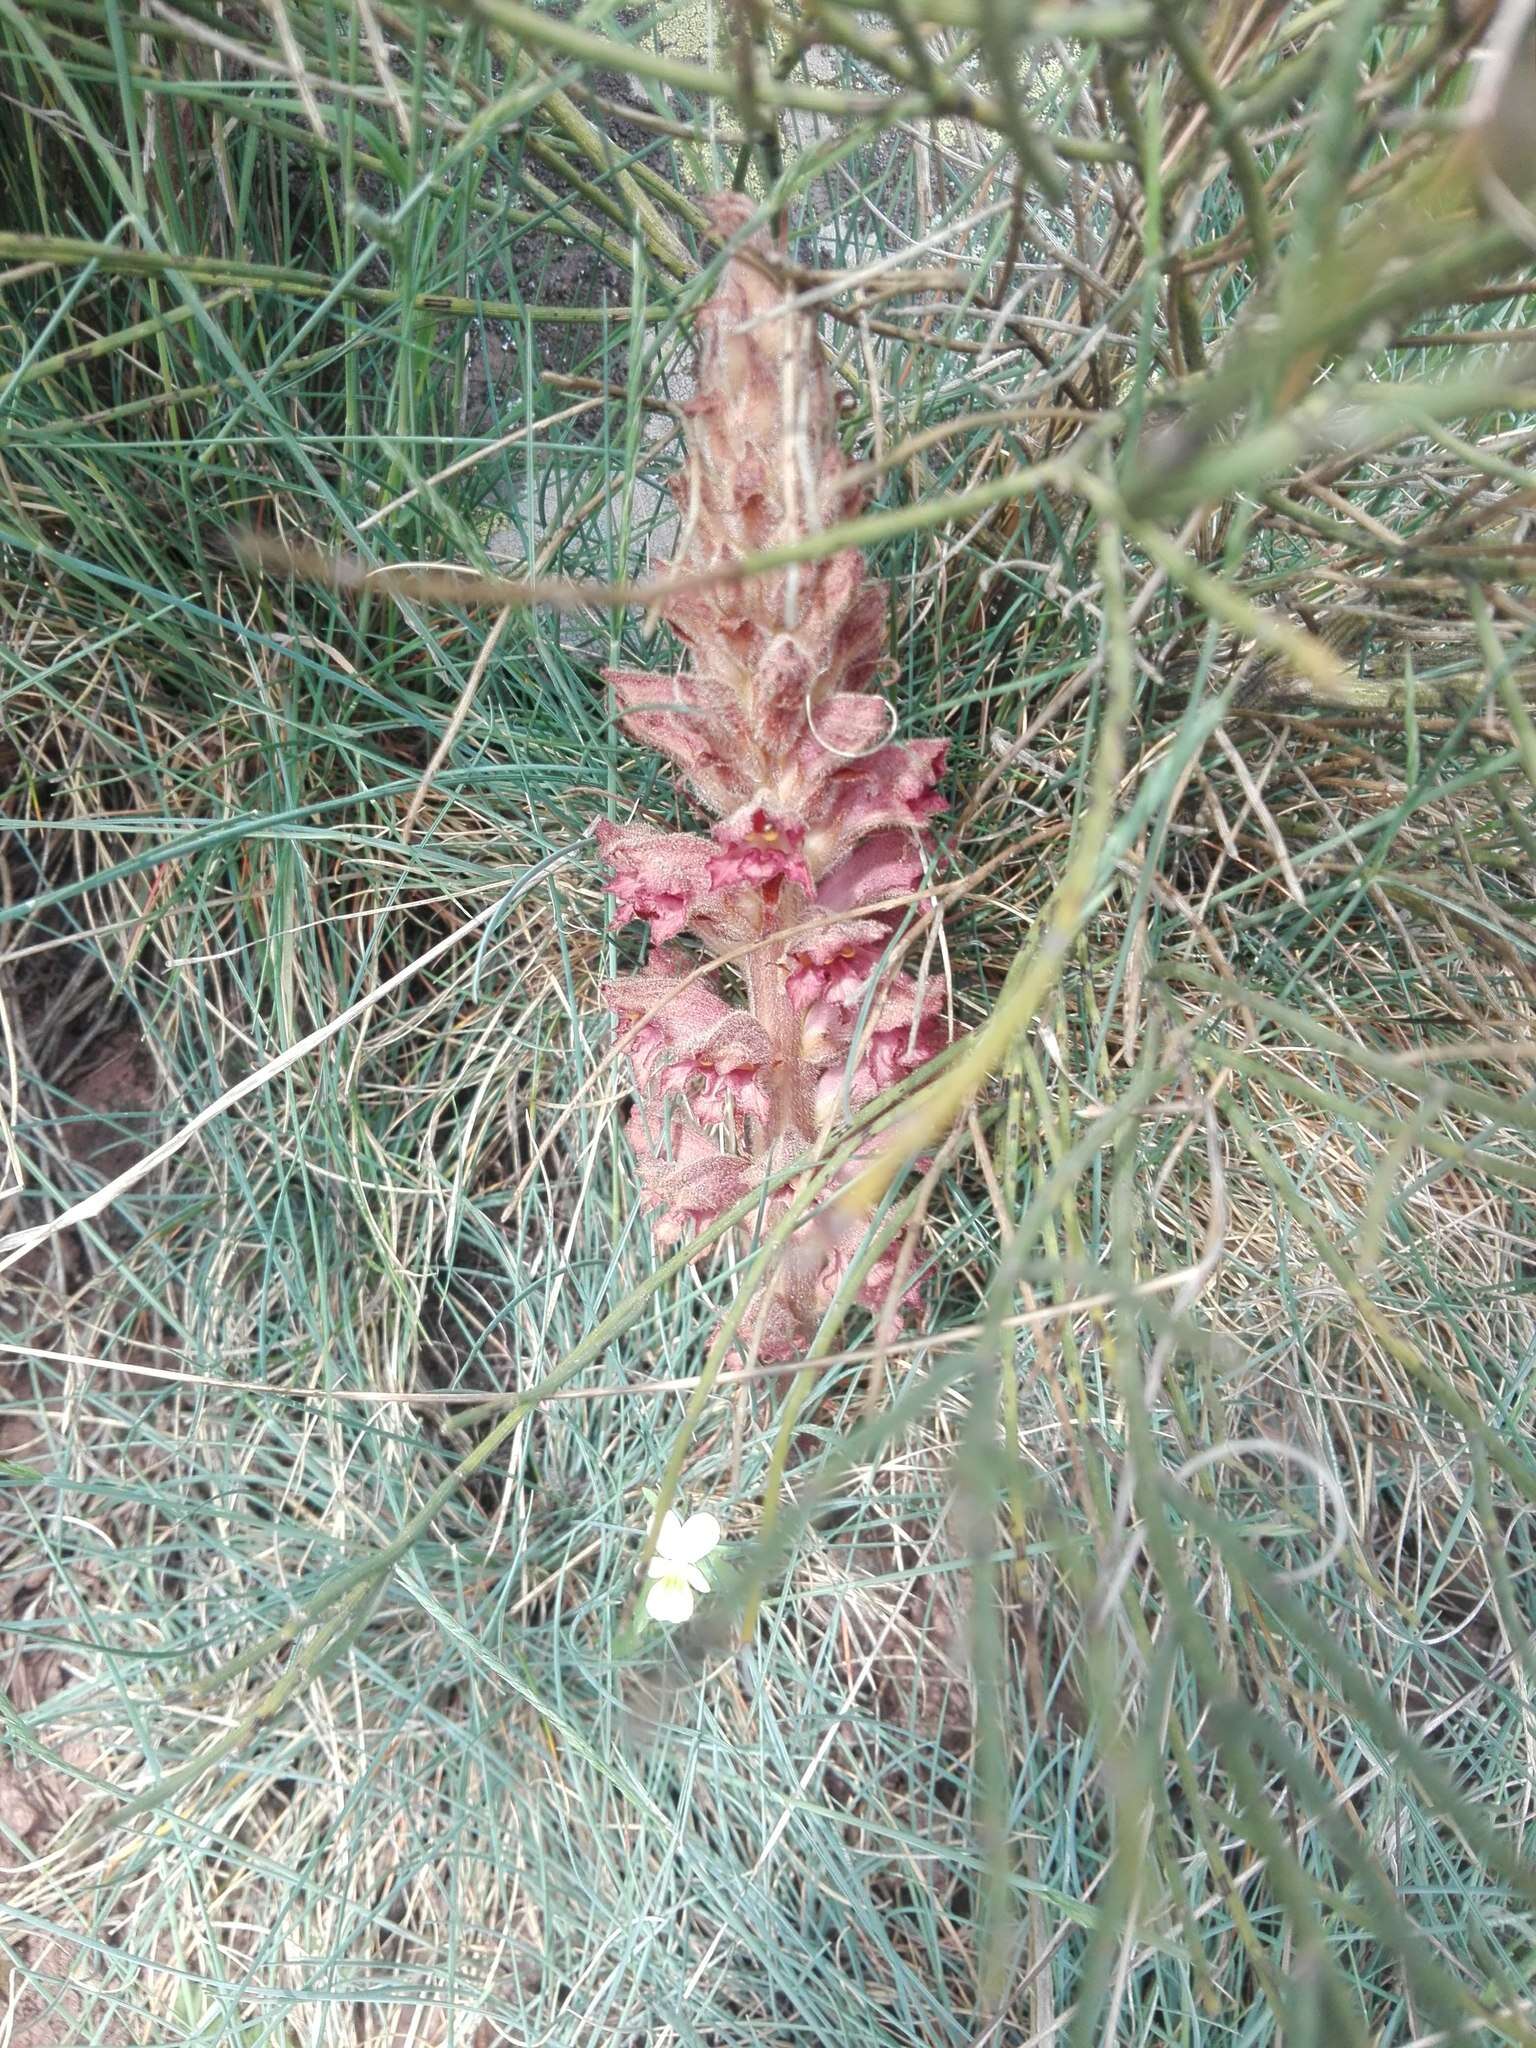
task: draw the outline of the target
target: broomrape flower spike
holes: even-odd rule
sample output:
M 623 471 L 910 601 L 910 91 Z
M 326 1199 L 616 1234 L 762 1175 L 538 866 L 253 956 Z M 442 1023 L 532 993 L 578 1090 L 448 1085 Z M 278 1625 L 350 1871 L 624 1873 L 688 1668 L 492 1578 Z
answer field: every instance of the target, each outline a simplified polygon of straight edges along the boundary
M 616 923 L 644 923 L 651 939 L 647 966 L 607 987 L 637 1084 L 629 1128 L 657 1247 L 687 1242 L 768 1177 L 785 1177 L 764 1204 L 761 1228 L 773 1227 L 848 1115 L 928 1061 L 944 1044 L 941 987 L 894 971 L 892 900 L 920 891 L 947 748 L 941 739 L 896 739 L 897 713 L 881 691 L 895 672 L 886 644 L 887 592 L 869 579 L 859 551 L 847 549 L 793 570 L 681 591 L 659 607 L 687 656 L 677 675 L 613 668 L 604 673 L 626 731 L 667 758 L 708 829 L 682 832 L 602 821 L 595 827 Z M 794 309 L 750 242 L 698 316 L 698 392 L 685 409 L 686 471 L 672 480 L 685 538 L 676 569 L 709 571 L 837 524 L 860 509 L 837 437 L 835 409 L 812 320 Z M 831 1202 L 797 1230 L 777 1270 L 739 1325 L 746 1353 L 771 1363 L 799 1357 L 859 1248 L 863 1222 Z M 901 1278 L 910 1262 L 898 1240 L 870 1267 L 858 1296 L 893 1331 L 919 1290 Z M 743 195 L 720 195 L 706 203 L 721 237 L 741 236 L 753 214 Z M 682 1578 L 659 1597 L 676 1605 L 693 1582 Z
M 704 1511 L 691 1515 L 685 1523 L 671 1508 L 664 1515 L 655 1553 L 647 1567 L 646 1611 L 652 1620 L 669 1626 L 685 1622 L 693 1615 L 696 1596 L 709 1590 L 710 1581 L 699 1567 L 702 1559 L 715 1549 L 721 1539 L 720 1525 L 714 1516 Z

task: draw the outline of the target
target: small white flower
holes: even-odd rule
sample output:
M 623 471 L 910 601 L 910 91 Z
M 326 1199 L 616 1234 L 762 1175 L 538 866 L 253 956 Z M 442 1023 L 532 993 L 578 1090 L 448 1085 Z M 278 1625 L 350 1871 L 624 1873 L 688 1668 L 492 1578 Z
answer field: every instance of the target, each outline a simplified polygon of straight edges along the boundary
M 684 1522 L 670 1508 L 664 1516 L 654 1555 L 647 1566 L 646 1613 L 658 1623 L 675 1624 L 687 1621 L 694 1611 L 695 1595 L 709 1591 L 709 1580 L 699 1568 L 699 1561 L 715 1548 L 721 1540 L 721 1528 L 715 1517 L 707 1512 L 695 1513 Z

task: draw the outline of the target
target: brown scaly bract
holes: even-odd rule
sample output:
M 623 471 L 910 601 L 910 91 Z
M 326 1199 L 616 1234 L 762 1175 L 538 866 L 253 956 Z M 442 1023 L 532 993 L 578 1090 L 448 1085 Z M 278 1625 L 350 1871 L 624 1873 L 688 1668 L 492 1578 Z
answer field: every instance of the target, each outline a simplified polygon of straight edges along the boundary
M 868 580 L 860 553 L 850 549 L 801 568 L 675 595 L 660 610 L 690 655 L 681 674 L 606 671 L 629 732 L 667 757 L 698 805 L 718 818 L 707 834 L 598 826 L 617 918 L 646 920 L 653 941 L 648 967 L 607 987 L 636 1074 L 638 1101 L 629 1125 L 658 1246 L 687 1240 L 771 1173 L 816 1155 L 842 1119 L 930 1058 L 944 1042 L 940 989 L 881 967 L 893 925 L 890 898 L 910 897 L 922 881 L 925 822 L 940 809 L 945 742 L 891 740 L 884 588 Z M 736 258 L 698 319 L 699 391 L 685 410 L 689 465 L 672 483 L 684 524 L 679 570 L 708 569 L 834 524 L 859 509 L 836 437 L 834 409 L 812 322 L 785 307 L 782 290 L 754 264 Z M 807 1227 L 743 1327 L 765 1361 L 797 1356 L 859 1247 L 857 1227 L 838 1237 Z M 708 957 L 731 954 L 746 993 L 745 1007 L 734 1006 L 696 956 L 669 943 L 686 932 Z M 895 1245 L 868 1273 L 860 1298 L 878 1309 L 899 1279 Z M 752 212 L 744 198 L 719 196 L 709 210 L 723 236 L 741 230 Z M 769 1200 L 770 1220 L 788 1197 L 787 1187 Z

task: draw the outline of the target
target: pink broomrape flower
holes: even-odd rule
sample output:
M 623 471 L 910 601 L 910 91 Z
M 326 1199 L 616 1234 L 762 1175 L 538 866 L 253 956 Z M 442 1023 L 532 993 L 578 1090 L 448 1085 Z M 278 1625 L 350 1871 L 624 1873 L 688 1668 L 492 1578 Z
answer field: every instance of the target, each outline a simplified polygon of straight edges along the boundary
M 749 1159 L 726 1154 L 684 1106 L 664 1114 L 657 1103 L 645 1103 L 630 1117 L 629 1134 L 639 1162 L 643 1197 L 654 1214 L 653 1235 L 659 1250 L 689 1238 L 742 1198 L 753 1184 Z
M 674 938 L 686 927 L 699 900 L 709 892 L 708 851 L 690 834 L 660 832 L 647 827 L 621 828 L 600 820 L 595 835 L 610 872 L 609 892 L 614 900 L 616 920 L 621 924 L 637 918 L 649 922 L 653 939 L 659 942 Z
M 944 741 L 900 738 L 883 687 L 895 672 L 886 647 L 886 596 L 853 549 L 797 569 L 693 588 L 662 602 L 659 613 L 687 651 L 682 672 L 605 671 L 625 730 L 669 760 L 689 798 L 715 821 L 696 833 L 600 823 L 597 830 L 617 922 L 644 921 L 653 943 L 648 965 L 606 988 L 638 1089 L 629 1128 L 658 1247 L 688 1242 L 772 1174 L 814 1163 L 845 1117 L 927 1062 L 946 1043 L 940 988 L 898 973 L 886 960 L 899 914 L 923 890 L 930 819 L 943 808 Z M 813 325 L 790 306 L 749 242 L 698 316 L 699 388 L 686 409 L 687 472 L 673 480 L 687 538 L 677 569 L 731 568 L 746 555 L 833 525 L 856 512 Z M 764 1361 L 797 1357 L 860 1251 L 863 1228 L 827 1206 L 795 1231 L 786 1259 L 746 1312 L 740 1343 Z M 876 1258 L 857 1295 L 892 1328 L 917 1295 L 911 1252 L 899 1239 Z M 751 203 L 732 194 L 708 202 L 717 231 L 732 236 L 751 220 Z M 793 1181 L 767 1196 L 768 1225 L 792 1200 Z M 745 990 L 744 1004 L 727 998 L 725 971 Z
M 810 1022 L 833 1015 L 841 1029 L 822 1033 L 827 1055 L 816 1088 L 817 1109 L 824 1120 L 831 1121 L 840 1102 L 856 1110 L 926 1063 L 946 1042 L 941 1015 L 942 990 L 931 982 L 923 988 L 902 976 L 878 994 L 862 1027 L 830 1005 L 811 1013 Z M 840 1061 L 833 1052 L 839 1040 L 846 1051 Z
M 801 852 L 806 838 L 806 826 L 800 818 L 762 802 L 749 802 L 713 828 L 711 836 L 720 850 L 710 858 L 708 871 L 711 888 L 719 890 L 743 885 L 767 891 L 789 880 L 810 891 L 813 880 Z
M 700 1034 L 677 1045 L 674 1056 L 660 1071 L 659 1086 L 685 1097 L 700 1120 L 711 1124 L 723 1121 L 732 1106 L 742 1115 L 766 1122 L 773 1112 L 768 1084 L 775 1055 L 774 1044 L 763 1027 L 749 1012 L 727 1008 L 725 1015 Z
M 888 943 L 891 933 L 886 925 L 870 918 L 825 924 L 787 943 L 783 958 L 785 992 L 797 1008 L 807 1009 L 821 1001 L 843 1006 L 856 1005 L 862 1000 Z
M 654 946 L 646 968 L 604 985 L 603 998 L 622 1026 L 622 1046 L 642 1083 L 647 1083 L 659 1064 L 672 1060 L 680 1048 L 704 1043 L 723 1021 L 739 1014 L 722 998 L 710 979 L 693 973 L 690 959 L 674 947 Z

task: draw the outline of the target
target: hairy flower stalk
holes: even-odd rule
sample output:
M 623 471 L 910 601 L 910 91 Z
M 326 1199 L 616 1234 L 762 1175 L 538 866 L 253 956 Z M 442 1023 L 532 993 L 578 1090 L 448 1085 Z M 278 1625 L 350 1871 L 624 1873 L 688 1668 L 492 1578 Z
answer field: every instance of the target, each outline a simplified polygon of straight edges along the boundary
M 941 990 L 883 965 L 899 908 L 922 883 L 926 822 L 940 809 L 945 742 L 893 739 L 883 587 L 868 580 L 860 553 L 849 549 L 805 567 L 677 594 L 660 611 L 689 654 L 680 674 L 606 671 L 627 730 L 670 760 L 695 803 L 716 820 L 706 834 L 599 825 L 616 917 L 645 921 L 653 941 L 647 967 L 611 983 L 605 996 L 621 1023 L 638 1090 L 629 1128 L 659 1246 L 686 1241 L 768 1176 L 818 1157 L 845 1117 L 930 1058 L 944 1042 Z M 836 523 L 856 511 L 814 328 L 757 265 L 736 258 L 698 318 L 699 388 L 686 409 L 687 469 L 671 483 L 685 524 L 677 569 L 711 569 Z M 824 1219 L 802 1227 L 743 1328 L 758 1357 L 780 1361 L 800 1353 L 860 1245 L 857 1226 L 834 1235 Z M 859 1298 L 896 1319 L 892 1288 L 913 1294 L 896 1244 L 867 1273 Z M 710 210 L 723 235 L 741 230 L 752 211 L 744 198 L 719 196 Z M 673 942 L 687 937 L 708 961 L 727 954 L 745 1001 L 730 1000 L 723 970 Z M 768 1202 L 770 1222 L 790 1196 L 782 1187 Z

